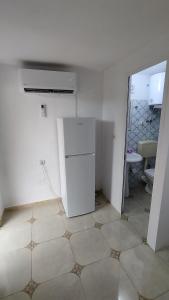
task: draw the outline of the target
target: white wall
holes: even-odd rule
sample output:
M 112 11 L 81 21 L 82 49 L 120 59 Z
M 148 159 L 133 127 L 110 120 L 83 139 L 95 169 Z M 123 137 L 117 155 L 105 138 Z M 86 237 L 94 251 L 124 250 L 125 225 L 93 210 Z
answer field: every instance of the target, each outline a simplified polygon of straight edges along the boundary
M 105 164 L 103 172 L 104 176 L 103 181 L 103 189 L 114 207 L 120 212 L 121 212 L 123 178 L 124 152 L 125 142 L 126 118 L 127 108 L 128 82 L 128 76 L 152 65 L 156 64 L 169 58 L 169 36 L 163 36 L 146 47 L 141 49 L 127 58 L 111 67 L 111 68 L 105 71 L 104 76 L 104 88 L 103 111 L 103 117 L 104 123 L 108 122 L 112 124 L 112 130 L 103 128 L 103 138 L 113 142 L 112 151 L 110 151 L 110 146 L 108 143 L 104 145 L 104 156 L 106 156 L 106 162 L 110 162 Z M 157 249 L 158 239 L 159 239 L 158 232 L 160 213 L 161 203 L 164 199 L 161 195 L 164 195 L 163 183 L 162 181 L 167 174 L 165 174 L 165 169 L 159 168 L 157 166 L 157 174 L 158 180 L 155 180 L 154 185 L 154 189 L 157 191 L 153 195 L 149 227 L 148 242 L 153 249 Z M 161 159 L 163 159 L 166 166 L 168 146 L 169 141 L 167 131 L 161 133 L 162 125 L 160 131 L 160 136 L 164 135 L 163 138 L 163 142 L 159 142 L 158 153 L 166 154 L 163 157 L 157 156 L 157 165 L 161 165 Z M 162 118 L 162 124 L 165 118 L 169 129 L 169 113 L 163 108 L 161 120 Z M 165 186 L 166 191 L 165 195 L 169 194 L 168 186 Z M 115 134 L 114 142 L 112 139 L 112 134 Z M 169 107 L 169 98 L 168 103 L 166 102 Z M 162 247 L 159 244 L 158 247 Z
M 19 91 L 19 85 L 17 68 L 5 65 L 0 65 L 0 130 L 1 152 L 1 158 L 3 161 L 3 168 L 4 184 L 5 190 L 3 194 L 5 207 L 46 199 L 53 198 L 60 195 L 60 183 L 58 163 L 58 147 L 57 142 L 56 117 L 75 116 L 75 100 L 74 96 L 49 96 L 25 95 Z M 102 76 L 100 72 L 84 69 L 77 69 L 79 89 L 79 116 L 91 116 L 101 120 L 102 102 Z M 97 134 L 96 173 L 96 185 L 99 189 L 101 184 L 100 155 L 101 148 L 99 124 L 98 123 Z M 55 193 L 52 192 L 44 175 L 42 168 L 39 163 L 40 159 L 45 159 L 47 164 L 48 173 Z M 41 118 L 40 113 L 40 104 L 47 104 L 48 114 L 48 118 Z

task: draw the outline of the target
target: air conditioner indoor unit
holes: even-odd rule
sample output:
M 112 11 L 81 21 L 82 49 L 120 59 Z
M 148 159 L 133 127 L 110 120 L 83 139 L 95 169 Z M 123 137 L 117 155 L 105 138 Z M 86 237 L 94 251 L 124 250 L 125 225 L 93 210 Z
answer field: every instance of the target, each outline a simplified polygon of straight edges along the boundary
M 56 71 L 45 70 L 33 69 L 26 69 L 24 68 L 19 70 L 20 74 L 21 83 L 21 87 L 23 92 L 28 94 L 32 93 L 41 94 L 67 94 L 72 95 L 76 94 L 77 89 L 76 80 L 76 73 L 72 72 Z

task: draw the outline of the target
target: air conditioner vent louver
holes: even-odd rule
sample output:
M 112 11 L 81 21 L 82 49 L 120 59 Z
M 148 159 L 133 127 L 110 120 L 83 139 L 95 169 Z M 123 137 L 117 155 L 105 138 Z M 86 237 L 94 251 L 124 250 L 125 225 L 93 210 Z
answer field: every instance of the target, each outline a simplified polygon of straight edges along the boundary
M 55 89 L 44 89 L 40 88 L 42 89 L 36 88 L 24 88 L 24 91 L 27 93 L 39 93 L 54 94 L 74 94 L 74 90 L 73 89 L 71 90 Z

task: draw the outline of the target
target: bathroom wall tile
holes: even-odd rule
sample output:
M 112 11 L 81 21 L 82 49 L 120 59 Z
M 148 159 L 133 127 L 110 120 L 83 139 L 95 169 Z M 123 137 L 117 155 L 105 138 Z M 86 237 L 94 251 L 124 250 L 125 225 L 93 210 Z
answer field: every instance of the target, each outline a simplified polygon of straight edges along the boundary
M 159 129 L 160 123 L 160 115 L 161 113 L 159 109 L 155 109 L 155 110 L 150 107 L 149 108 L 148 101 L 146 100 L 132 100 L 131 102 L 130 119 L 130 127 L 128 130 L 128 148 L 135 150 L 133 151 L 137 151 L 138 143 L 139 141 L 144 140 L 150 139 L 154 140 L 158 140 Z M 131 171 L 129 174 L 129 181 L 130 187 L 134 187 L 137 186 L 143 173 L 143 161 L 142 163 L 134 164 L 134 166 L 131 166 Z M 152 160 L 150 161 L 151 167 L 154 167 L 156 161 Z M 152 120 L 152 122 L 146 122 L 150 120 Z M 132 169 L 134 169 L 134 172 L 132 172 Z

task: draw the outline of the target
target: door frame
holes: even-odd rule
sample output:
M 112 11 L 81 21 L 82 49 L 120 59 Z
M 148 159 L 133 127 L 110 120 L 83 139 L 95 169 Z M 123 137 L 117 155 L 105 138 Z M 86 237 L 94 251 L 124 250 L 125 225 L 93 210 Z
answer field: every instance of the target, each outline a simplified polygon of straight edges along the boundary
M 128 78 L 128 88 L 127 99 L 127 103 L 126 120 L 125 138 L 124 153 L 124 157 L 123 174 L 123 179 L 122 196 L 121 212 L 122 214 L 124 213 L 125 197 L 125 193 L 126 177 L 126 170 L 127 166 L 126 157 L 128 141 L 128 129 L 129 115 L 130 111 L 129 109 L 130 99 L 131 83 L 131 76 L 132 76 L 131 74 Z
M 125 118 L 126 118 L 125 135 L 124 154 L 123 176 L 122 194 L 121 211 L 122 215 L 124 213 L 125 197 L 125 189 L 126 171 L 126 164 L 127 166 L 126 160 L 126 156 L 128 137 L 128 131 L 129 113 L 130 113 L 129 108 L 130 99 L 131 83 L 131 79 L 132 75 L 149 68 L 153 66 L 162 62 L 166 61 L 166 68 L 165 73 L 166 71 L 165 78 L 164 88 L 163 97 L 163 101 L 161 111 L 160 121 L 159 134 L 163 133 L 162 132 L 162 128 L 163 124 L 162 125 L 161 119 L 163 112 L 166 100 L 167 100 L 167 82 L 166 84 L 167 79 L 167 75 L 169 68 L 169 61 L 166 57 L 166 59 L 160 61 L 143 68 L 141 68 L 132 73 L 128 75 L 128 83 L 127 102 L 127 106 Z M 158 135 L 158 141 L 157 148 L 158 150 L 159 142 L 159 137 Z M 152 192 L 152 197 L 151 197 L 153 200 L 153 189 Z M 159 157 L 159 153 L 157 150 L 157 154 Z M 151 209 L 150 207 L 150 211 L 151 213 Z M 148 227 L 149 229 L 149 225 L 148 223 Z

